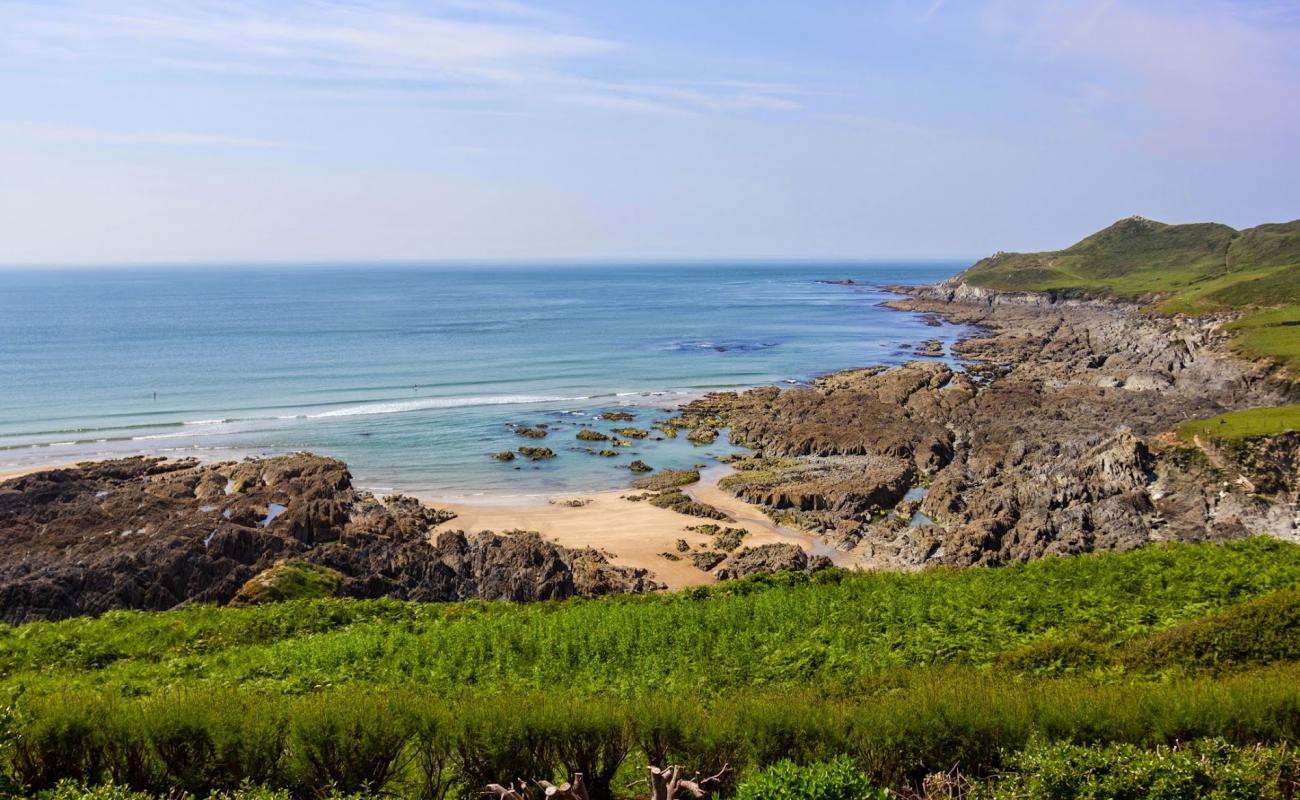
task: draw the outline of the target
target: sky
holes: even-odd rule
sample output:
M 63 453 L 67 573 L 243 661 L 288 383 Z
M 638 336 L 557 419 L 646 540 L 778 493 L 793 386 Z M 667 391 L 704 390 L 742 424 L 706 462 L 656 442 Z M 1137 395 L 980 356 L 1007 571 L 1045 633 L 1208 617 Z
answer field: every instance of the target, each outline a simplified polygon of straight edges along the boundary
M 1300 4 L 1291 0 L 789 0 L 392 0 L 0 0 L 0 264 L 194 263 L 425 260 L 977 258 L 993 251 L 1056 249 L 1131 213 L 1169 222 L 1218 221 L 1239 227 L 1300 217 Z

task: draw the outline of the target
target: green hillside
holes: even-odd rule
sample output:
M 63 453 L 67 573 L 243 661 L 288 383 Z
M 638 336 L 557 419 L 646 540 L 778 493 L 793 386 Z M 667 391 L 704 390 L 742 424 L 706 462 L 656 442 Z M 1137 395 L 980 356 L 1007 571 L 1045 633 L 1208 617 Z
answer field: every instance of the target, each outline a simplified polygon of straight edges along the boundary
M 1203 313 L 1238 310 L 1250 312 L 1234 325 L 1238 349 L 1247 357 L 1271 359 L 1295 372 L 1300 371 L 1300 265 L 1300 220 L 1259 226 L 1241 231 L 1216 223 L 1172 225 L 1131 216 L 1063 250 L 1037 253 L 1000 253 L 980 261 L 960 275 L 970 285 L 1001 290 L 1047 292 L 1068 296 L 1107 296 L 1146 302 L 1162 313 Z M 1275 309 L 1262 315 L 1260 309 Z
M 531 604 L 308 600 L 244 608 L 192 607 L 165 612 L 128 612 L 0 629 L 0 785 L 35 793 L 68 778 L 82 785 L 110 783 L 156 794 L 239 792 L 245 797 L 309 797 L 356 791 L 399 797 L 475 798 L 485 783 L 517 776 L 553 779 L 581 770 L 597 798 L 645 797 L 645 764 L 679 763 L 710 774 L 729 762 L 751 797 L 773 781 L 811 781 L 828 767 L 801 774 L 795 764 L 835 761 L 877 787 L 914 790 L 932 773 L 953 770 L 977 780 L 1001 774 L 1029 783 L 1081 760 L 1093 765 L 1073 778 L 1085 782 L 1103 766 L 1185 764 L 1151 747 L 1192 745 L 1190 760 L 1269 788 L 1300 769 L 1290 745 L 1300 733 L 1300 546 L 1255 538 L 1234 544 L 1157 546 L 1130 553 L 1055 558 L 1007 567 L 909 574 L 828 572 L 752 579 L 670 594 Z M 57 797 L 78 798 L 82 790 L 64 786 Z M 91 797 L 126 797 L 102 789 Z

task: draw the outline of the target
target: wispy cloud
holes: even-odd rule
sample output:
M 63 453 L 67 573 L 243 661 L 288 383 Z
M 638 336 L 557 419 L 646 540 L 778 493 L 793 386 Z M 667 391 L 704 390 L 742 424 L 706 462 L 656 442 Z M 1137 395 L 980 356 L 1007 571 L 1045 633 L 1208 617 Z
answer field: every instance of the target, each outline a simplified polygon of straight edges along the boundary
M 1064 87 L 1063 100 L 1074 112 L 1103 114 L 1118 110 L 1141 124 L 1129 134 L 1142 144 L 1153 148 L 1211 153 L 1242 146 L 1291 147 L 1300 126 L 1300 16 L 1294 4 L 1220 1 L 1121 3 L 1111 0 L 1058 0 L 1049 4 L 1019 0 L 996 0 L 983 5 L 985 29 L 1023 55 L 1075 66 L 1085 76 L 1077 87 Z
M 644 111 L 702 112 L 707 111 L 785 110 L 799 107 L 795 91 L 784 86 L 719 82 L 686 88 L 648 76 L 619 81 L 595 80 L 586 75 L 624 49 L 620 42 L 581 30 L 577 23 L 524 4 L 494 0 L 446 0 L 416 5 L 380 0 L 302 0 L 258 3 L 251 0 L 119 0 L 72 0 L 61 4 L 0 2 L 0 49 L 41 58 L 136 64 L 166 71 L 182 71 L 381 88 L 397 83 L 418 87 L 447 86 L 509 92 L 532 101 L 584 103 Z
M 59 126 L 25 122 L 0 122 L 0 138 L 16 138 L 37 140 L 129 145 L 156 145 L 190 147 L 251 148 L 264 149 L 285 147 L 283 143 L 269 140 L 237 136 L 196 132 L 120 130 L 80 127 Z

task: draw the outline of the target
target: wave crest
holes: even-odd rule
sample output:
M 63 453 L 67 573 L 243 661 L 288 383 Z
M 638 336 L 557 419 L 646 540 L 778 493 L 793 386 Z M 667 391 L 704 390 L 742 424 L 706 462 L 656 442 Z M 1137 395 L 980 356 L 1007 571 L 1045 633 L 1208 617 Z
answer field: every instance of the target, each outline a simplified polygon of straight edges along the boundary
M 400 413 L 423 410 L 498 405 L 515 405 L 557 402 L 571 402 L 591 399 L 587 396 L 570 396 L 504 395 L 456 398 L 429 398 L 365 404 L 305 415 L 309 419 L 314 419 Z

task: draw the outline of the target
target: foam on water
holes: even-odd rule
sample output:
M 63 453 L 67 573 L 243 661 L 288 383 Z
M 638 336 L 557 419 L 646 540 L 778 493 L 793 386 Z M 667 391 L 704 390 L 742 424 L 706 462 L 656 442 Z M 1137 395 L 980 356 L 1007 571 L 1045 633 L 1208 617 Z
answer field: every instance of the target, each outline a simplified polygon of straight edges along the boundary
M 565 397 L 517 395 L 506 395 L 493 397 L 433 398 L 418 400 L 377 403 L 339 409 L 304 415 L 309 419 L 325 419 L 339 417 L 402 413 L 421 410 L 503 405 L 524 405 L 542 403 L 573 402 L 591 399 L 586 396 Z

